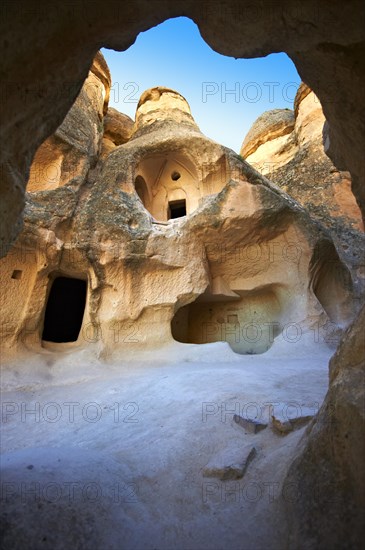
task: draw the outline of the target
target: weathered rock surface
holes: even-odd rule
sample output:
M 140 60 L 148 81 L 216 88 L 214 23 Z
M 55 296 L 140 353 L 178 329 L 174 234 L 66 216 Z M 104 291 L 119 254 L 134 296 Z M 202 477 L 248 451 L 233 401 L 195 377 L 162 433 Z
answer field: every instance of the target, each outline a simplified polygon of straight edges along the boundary
M 262 145 L 269 141 L 276 140 L 291 133 L 293 131 L 295 123 L 295 119 L 293 111 L 289 109 L 274 109 L 263 113 L 255 122 L 244 139 L 241 150 L 241 155 L 246 159 L 251 155 Z
M 234 422 L 243 428 L 246 432 L 247 433 L 257 434 L 258 433 L 267 427 L 267 424 L 259 422 L 255 420 L 245 418 L 239 415 L 235 414 L 233 418 Z
M 196 125 L 186 101 L 179 93 L 164 88 L 155 88 L 142 94 L 132 137 L 97 164 L 95 159 L 96 147 L 92 134 L 85 133 L 84 158 L 89 160 L 77 178 L 65 179 L 62 187 L 35 186 L 43 192 L 28 193 L 25 228 L 10 256 L 1 263 L 5 282 L 2 296 L 7 326 L 5 344 L 14 351 L 30 345 L 42 348 L 45 309 L 52 282 L 60 274 L 88 280 L 90 285 L 83 323 L 76 345 L 88 345 L 90 330 L 95 332 L 98 344 L 107 355 L 124 342 L 114 335 L 133 326 L 139 335 L 132 340 L 136 347 L 171 341 L 171 336 L 180 342 L 202 343 L 226 340 L 237 353 L 261 353 L 269 349 L 288 323 L 298 323 L 307 331 L 317 322 L 323 331 L 327 323 L 332 323 L 331 333 L 347 326 L 353 314 L 351 275 L 339 257 L 329 235 L 287 196 L 281 193 L 233 153 L 203 136 Z M 101 102 L 92 104 L 76 102 L 66 121 L 93 110 L 89 118 L 101 117 L 104 109 Z M 70 130 L 71 138 L 75 129 L 65 123 L 45 144 L 52 151 L 52 140 Z M 16 287 L 19 300 L 16 306 L 12 298 Z M 175 221 L 176 207 L 184 209 Z M 78 141 L 69 139 L 78 152 Z M 22 282 L 15 275 L 21 272 Z
M 274 432 L 280 435 L 286 435 L 291 432 L 297 429 L 301 428 L 311 421 L 314 415 L 310 415 L 306 416 L 298 416 L 294 418 L 286 420 L 279 419 L 272 415 L 271 422 L 271 426 Z
M 25 217 L 25 227 L 9 257 L 0 262 L 4 277 L 3 304 L 7 328 L 4 343 L 12 354 L 28 348 L 42 350 L 50 339 L 43 337 L 47 301 L 54 279 L 61 275 L 87 281 L 87 297 L 82 325 L 74 339 L 76 347 L 93 345 L 106 357 L 122 348 L 128 331 L 135 331 L 130 343 L 136 348 L 159 345 L 175 340 L 186 343 L 228 342 L 234 351 L 243 354 L 262 353 L 287 336 L 284 327 L 296 322 L 304 332 L 313 329 L 314 323 L 322 333 L 328 323 L 340 332 L 352 319 L 352 282 L 348 270 L 339 257 L 329 235 L 294 201 L 274 187 L 231 151 L 206 138 L 197 128 L 186 100 L 175 91 L 155 88 L 144 93 L 137 112 L 135 130 L 128 142 L 117 147 L 91 170 L 81 187 L 75 186 L 73 178 L 59 188 L 28 194 Z M 21 280 L 13 275 L 22 272 Z M 14 302 L 14 291 L 19 299 Z
M 314 2 L 266 2 L 243 5 L 229 1 L 224 7 L 198 4 L 189 0 L 173 3 L 159 2 L 126 6 L 108 0 L 103 3 L 89 3 L 86 10 L 84 3 L 60 3 L 51 11 L 47 2 L 4 2 L 1 21 L 2 48 L 1 155 L 1 254 L 5 255 L 21 230 L 21 215 L 24 204 L 24 190 L 33 156 L 39 146 L 61 123 L 79 93 L 95 54 L 101 44 L 121 50 L 130 46 L 140 32 L 170 17 L 186 15 L 196 21 L 205 40 L 220 53 L 238 57 L 262 56 L 277 51 L 285 51 L 293 59 L 301 76 L 320 98 L 328 125 L 326 132 L 326 150 L 339 170 L 349 170 L 352 178 L 352 188 L 363 213 L 365 209 L 364 164 L 365 136 L 364 109 L 365 69 L 364 3 L 360 1 L 323 3 Z M 329 477 L 345 467 L 347 478 L 355 481 L 347 486 L 340 513 L 332 514 L 332 502 L 323 501 L 321 506 L 314 507 L 311 493 L 305 492 L 300 500 L 301 514 L 292 506 L 294 520 L 299 523 L 304 516 L 308 519 L 302 540 L 294 542 L 293 547 L 319 548 L 315 540 L 325 524 L 322 547 L 343 548 L 355 541 L 355 547 L 361 544 L 362 531 L 358 520 L 358 506 L 357 461 L 337 462 L 337 455 L 329 455 L 325 446 L 312 446 L 303 441 L 304 452 L 317 457 L 317 464 L 326 464 Z M 329 441 L 336 432 L 338 446 L 363 458 L 360 442 L 364 440 L 355 421 L 353 446 L 347 449 L 349 439 L 341 429 L 337 433 L 330 421 L 330 411 L 324 407 L 322 414 L 323 440 Z M 71 202 L 72 194 L 63 187 L 54 191 L 60 200 L 61 214 L 53 207 L 59 224 L 70 215 L 64 205 Z M 359 418 L 359 410 L 338 391 L 338 407 L 343 407 L 344 417 Z M 349 369 L 348 376 L 349 397 L 357 386 L 356 370 Z M 57 253 L 57 242 L 50 232 L 48 241 L 50 252 Z M 360 316 L 357 322 L 363 324 L 353 328 L 351 334 L 360 334 L 364 329 L 365 320 Z M 317 534 L 307 540 L 303 539 L 312 525 L 318 525 Z M 316 486 L 319 492 L 327 490 L 321 475 Z M 45 218 L 41 197 L 36 207 Z M 309 473 L 316 479 L 317 465 Z M 305 471 L 298 468 L 295 479 Z M 346 365 L 346 349 L 341 360 Z
M 31 166 L 27 190 L 31 192 L 51 190 L 66 184 L 80 186 L 84 181 L 91 167 L 95 166 L 98 158 L 102 136 L 104 111 L 106 112 L 111 82 L 111 78 L 108 67 L 102 54 L 98 52 L 84 84 L 75 102 L 55 134 L 48 138 L 37 150 Z
M 119 145 L 126 143 L 130 138 L 133 130 L 134 124 L 133 120 L 129 117 L 113 108 L 109 107 L 104 119 L 104 132 L 102 142 L 101 158 L 105 157 Z
M 328 226 L 335 233 L 340 233 L 343 224 L 347 230 L 363 230 L 361 214 L 351 190 L 351 179 L 348 172 L 340 172 L 332 163 L 324 152 L 322 133 L 325 120 L 319 100 L 305 84 L 301 83 L 295 98 L 294 105 L 295 119 L 292 111 L 284 109 L 269 111 L 260 116 L 246 136 L 241 149 L 241 155 L 259 171 L 309 209 L 311 213 Z
M 288 508 L 290 531 L 290 548 L 297 548 L 299 543 L 302 548 L 360 548 L 363 542 L 364 532 L 363 512 L 365 504 L 365 383 L 365 347 L 363 327 L 365 320 L 365 308 L 363 308 L 355 324 L 349 328 L 335 354 L 330 361 L 330 389 L 314 423 L 309 426 L 309 433 L 302 441 L 299 455 L 289 470 L 287 481 L 295 484 L 301 497 L 294 500 Z M 330 510 L 330 514 L 322 514 L 323 510 Z
M 242 479 L 250 463 L 254 458 L 256 454 L 256 450 L 252 445 L 248 445 L 241 447 L 237 446 L 234 448 L 228 448 L 212 458 L 209 462 L 203 469 L 202 473 L 204 477 L 212 477 L 217 478 L 223 481 Z
M 294 113 L 285 109 L 270 111 L 261 115 L 247 135 L 242 146 L 241 153 L 254 167 L 309 210 L 311 214 L 329 229 L 342 257 L 351 269 L 360 296 L 363 291 L 365 281 L 362 250 L 365 243 L 361 213 L 351 190 L 351 178 L 349 173 L 338 170 L 324 152 L 322 132 L 325 120 L 319 100 L 306 84 L 301 83 L 294 101 Z
M 151 131 L 155 131 L 162 124 L 169 122 L 177 124 L 182 124 L 194 130 L 199 130 L 192 116 L 189 105 L 185 98 L 178 92 L 169 88 L 163 87 L 154 87 L 144 92 L 141 96 L 137 106 L 135 125 L 133 133 L 134 138 Z
M 122 113 L 113 108 L 109 107 L 104 120 L 104 138 L 106 138 L 113 142 L 117 146 L 126 143 L 130 138 L 132 133 L 134 122 L 129 116 Z

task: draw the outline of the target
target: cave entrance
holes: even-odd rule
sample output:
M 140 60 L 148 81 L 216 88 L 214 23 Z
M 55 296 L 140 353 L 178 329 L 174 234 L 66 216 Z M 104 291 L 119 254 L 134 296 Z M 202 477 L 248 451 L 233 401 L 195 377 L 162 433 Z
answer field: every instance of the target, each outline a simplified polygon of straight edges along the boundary
M 272 345 L 276 337 L 281 333 L 282 315 L 282 301 L 279 297 L 280 289 L 275 286 L 268 285 L 267 288 L 243 292 L 235 295 L 212 294 L 206 293 L 199 296 L 195 301 L 177 310 L 171 322 L 171 334 L 175 340 L 182 343 L 197 344 L 206 344 L 216 342 L 227 342 L 234 352 L 242 355 L 265 353 Z
M 77 341 L 82 324 L 86 301 L 87 284 L 85 280 L 78 279 L 61 276 L 57 276 L 53 281 L 49 295 L 46 307 L 42 340 L 50 342 L 64 343 L 69 342 Z
M 352 297 L 353 285 L 351 275 L 348 269 L 342 262 L 339 257 L 335 247 L 331 241 L 324 239 L 317 243 L 313 252 L 310 267 L 310 272 L 311 276 L 310 287 L 332 323 L 345 327 L 350 321 L 353 307 L 352 302 Z
M 186 216 L 186 201 L 187 200 L 183 199 L 182 200 L 170 201 L 168 204 L 168 219 L 174 219 Z

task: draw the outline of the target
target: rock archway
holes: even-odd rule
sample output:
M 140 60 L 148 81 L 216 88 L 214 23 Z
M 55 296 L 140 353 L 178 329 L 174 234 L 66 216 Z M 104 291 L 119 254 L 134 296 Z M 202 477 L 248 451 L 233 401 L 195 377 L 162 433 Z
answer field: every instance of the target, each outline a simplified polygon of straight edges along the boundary
M 283 50 L 292 58 L 301 77 L 319 97 L 328 123 L 326 133 L 326 148 L 338 169 L 348 169 L 352 173 L 353 191 L 364 213 L 364 118 L 362 97 L 364 88 L 364 7 L 362 2 L 355 0 L 343 6 L 340 2 L 320 5 L 313 0 L 304 4 L 298 0 L 288 3 L 283 0 L 274 4 L 270 1 L 240 4 L 230 1 L 224 5 L 206 2 L 202 8 L 190 0 L 181 0 L 173 5 L 160 1 L 146 4 L 142 1 L 134 2 L 128 9 L 113 0 L 109 0 L 103 6 L 93 3 L 87 6 L 81 1 L 71 6 L 58 4 L 51 9 L 46 2 L 31 3 L 23 1 L 14 5 L 10 2 L 5 3 L 1 26 L 3 41 L 2 61 L 6 71 L 6 79 L 2 79 L 1 125 L 2 129 L 1 182 L 0 190 L 3 198 L 1 234 L 3 255 L 19 232 L 25 185 L 31 160 L 38 146 L 59 126 L 79 92 L 95 54 L 101 45 L 123 51 L 132 44 L 138 33 L 171 17 L 186 15 L 197 23 L 204 40 L 220 53 L 237 57 L 253 57 Z
M 221 295 L 202 295 L 193 303 L 178 310 L 172 321 L 172 335 L 178 341 L 185 343 L 205 344 L 211 342 L 226 341 L 237 354 L 256 354 L 265 353 L 272 345 L 276 336 L 282 331 L 281 324 L 285 316 L 282 310 L 283 306 L 279 297 L 282 293 L 268 284 L 268 288 L 243 292 L 241 297 L 238 293 L 232 297 Z
M 351 302 L 351 293 L 353 284 L 350 273 L 343 263 L 340 260 L 335 248 L 331 242 L 325 240 L 319 242 L 315 247 L 310 267 L 311 273 L 311 286 L 314 293 L 329 317 L 331 321 L 340 325 L 345 324 L 349 318 L 353 305 Z
M 71 3 L 24 2 L 4 2 L 1 23 L 2 48 L 1 155 L 1 252 L 4 256 L 20 231 L 25 188 L 32 159 L 38 147 L 60 124 L 76 98 L 86 77 L 94 55 L 101 45 L 121 50 L 130 46 L 139 33 L 170 17 L 187 15 L 195 21 L 207 43 L 220 53 L 237 57 L 263 56 L 272 52 L 285 51 L 294 62 L 301 77 L 319 97 L 328 123 L 325 130 L 326 149 L 337 168 L 351 171 L 353 190 L 364 215 L 365 210 L 364 165 L 364 143 L 365 125 L 363 94 L 365 87 L 365 4 L 356 0 L 350 2 L 284 1 L 201 3 L 190 0 L 169 3 L 159 0 L 152 2 L 136 1 L 127 5 L 111 0 L 87 3 L 82 1 Z M 363 337 L 364 313 L 347 333 L 347 341 L 342 344 L 331 363 L 331 388 L 314 427 L 303 441 L 302 451 L 291 471 L 292 479 L 303 482 L 302 498 L 289 505 L 292 548 L 298 547 L 298 537 L 308 541 L 307 548 L 358 547 L 362 544 L 361 509 L 364 504 L 364 466 L 361 427 L 363 422 L 361 384 L 361 365 L 363 361 Z M 336 504 L 331 500 L 331 515 L 318 501 L 313 493 L 328 494 L 336 482 Z

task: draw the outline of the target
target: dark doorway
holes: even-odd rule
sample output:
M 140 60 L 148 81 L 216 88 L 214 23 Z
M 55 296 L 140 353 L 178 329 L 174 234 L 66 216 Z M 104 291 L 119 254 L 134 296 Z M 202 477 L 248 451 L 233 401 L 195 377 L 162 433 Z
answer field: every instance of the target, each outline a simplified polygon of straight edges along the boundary
M 63 277 L 59 276 L 54 280 L 51 288 L 46 308 L 42 340 L 60 343 L 77 341 L 82 323 L 85 308 L 87 284 L 85 280 Z
M 186 201 L 187 200 L 183 199 L 182 200 L 178 200 L 169 202 L 168 209 L 168 219 L 173 219 L 181 217 L 186 216 Z

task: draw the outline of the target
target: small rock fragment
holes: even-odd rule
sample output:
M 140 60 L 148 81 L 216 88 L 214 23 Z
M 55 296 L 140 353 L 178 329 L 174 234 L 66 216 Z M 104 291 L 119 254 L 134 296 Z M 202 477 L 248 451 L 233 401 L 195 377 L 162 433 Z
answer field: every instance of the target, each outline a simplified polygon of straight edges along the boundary
M 203 477 L 216 477 L 223 481 L 241 479 L 244 475 L 248 466 L 255 456 L 256 454 L 256 449 L 252 446 L 247 446 L 235 449 L 227 449 L 213 457 L 203 469 Z
M 290 421 L 289 420 L 283 421 L 280 420 L 276 418 L 272 415 L 271 420 L 272 418 L 272 427 L 273 431 L 281 435 L 286 435 L 292 431 L 293 431 L 293 427 Z
M 234 422 L 243 428 L 246 432 L 256 434 L 266 428 L 268 424 L 262 423 L 259 422 L 251 419 L 247 419 L 245 418 L 235 414 L 233 418 Z
M 309 422 L 313 417 L 313 415 L 300 416 L 298 417 L 283 421 L 278 419 L 272 415 L 271 417 L 272 423 L 271 425 L 274 432 L 278 433 L 280 435 L 286 435 L 291 432 L 295 430 L 299 429 Z

